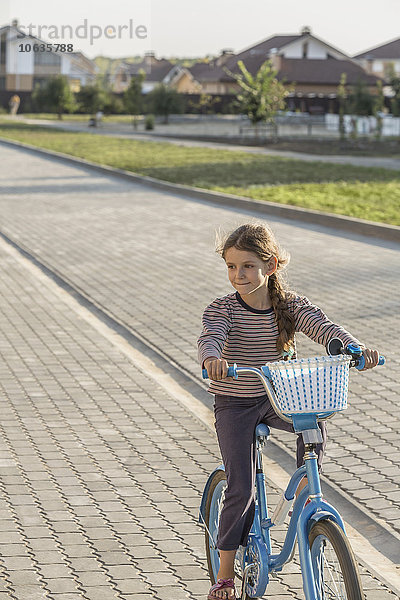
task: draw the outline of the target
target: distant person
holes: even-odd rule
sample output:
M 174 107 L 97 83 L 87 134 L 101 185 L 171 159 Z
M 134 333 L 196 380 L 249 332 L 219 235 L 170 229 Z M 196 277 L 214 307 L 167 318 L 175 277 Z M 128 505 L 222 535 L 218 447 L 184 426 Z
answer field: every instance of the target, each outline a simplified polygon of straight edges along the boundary
M 96 114 L 96 121 L 98 125 L 102 123 L 103 115 L 103 113 L 100 109 Z
M 17 114 L 20 104 L 20 97 L 16 94 L 12 96 L 9 102 L 10 112 L 10 114 L 14 116 Z

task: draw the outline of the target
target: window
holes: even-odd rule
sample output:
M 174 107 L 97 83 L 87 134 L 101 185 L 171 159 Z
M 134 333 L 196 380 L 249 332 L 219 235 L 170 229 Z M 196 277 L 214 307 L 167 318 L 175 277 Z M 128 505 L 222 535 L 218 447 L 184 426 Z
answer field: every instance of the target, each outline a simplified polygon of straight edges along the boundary
M 303 58 L 307 58 L 308 52 L 308 42 L 304 42 L 303 45 L 302 52 L 302 56 Z
M 7 51 L 6 38 L 7 33 L 3 33 L 1 36 L 0 45 L 0 64 L 5 66 L 6 62 L 6 55 Z
M 75 93 L 80 91 L 81 86 L 81 82 L 80 79 L 76 78 L 78 79 L 70 79 L 69 82 L 71 91 Z
M 34 90 L 37 85 L 40 87 L 44 87 L 46 83 L 49 80 L 46 78 L 33 77 L 33 88 Z
M 0 90 L 5 90 L 6 88 L 6 80 L 5 76 L 0 76 Z
M 34 65 L 46 65 L 61 66 L 61 57 L 57 55 L 53 52 L 34 52 Z

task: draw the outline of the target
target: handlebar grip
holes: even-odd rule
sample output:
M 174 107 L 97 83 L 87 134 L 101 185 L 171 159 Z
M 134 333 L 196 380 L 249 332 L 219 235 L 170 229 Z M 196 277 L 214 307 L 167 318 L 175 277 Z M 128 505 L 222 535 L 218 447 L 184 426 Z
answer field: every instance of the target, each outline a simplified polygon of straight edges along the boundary
M 238 379 L 237 366 L 236 364 L 232 365 L 234 366 L 228 367 L 227 377 L 233 377 L 234 379 Z M 202 378 L 204 379 L 208 379 L 208 373 L 206 369 L 202 369 Z
M 355 368 L 358 370 L 362 370 L 365 366 L 365 359 L 363 355 L 362 356 L 358 358 L 356 363 Z M 386 361 L 385 357 L 380 355 L 379 357 L 378 364 L 379 365 L 384 365 Z

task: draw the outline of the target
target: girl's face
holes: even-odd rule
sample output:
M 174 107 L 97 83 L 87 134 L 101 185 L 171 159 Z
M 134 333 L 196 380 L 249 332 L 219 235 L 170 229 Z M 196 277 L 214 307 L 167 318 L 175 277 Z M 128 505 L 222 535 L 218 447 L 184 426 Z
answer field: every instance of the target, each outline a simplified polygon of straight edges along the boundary
M 263 261 L 254 253 L 249 251 L 239 250 L 234 247 L 230 247 L 225 253 L 225 260 L 228 270 L 228 275 L 230 282 L 235 289 L 242 295 L 250 294 L 260 288 L 266 287 L 268 280 L 267 276 L 272 274 L 276 269 L 276 258 L 272 256 L 268 262 Z

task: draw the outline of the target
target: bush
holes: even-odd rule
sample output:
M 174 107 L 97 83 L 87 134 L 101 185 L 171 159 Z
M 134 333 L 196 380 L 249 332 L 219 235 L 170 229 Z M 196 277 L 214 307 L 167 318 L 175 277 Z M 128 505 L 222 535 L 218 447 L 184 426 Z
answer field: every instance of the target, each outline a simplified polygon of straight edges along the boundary
M 48 79 L 43 87 L 36 85 L 31 97 L 34 107 L 37 112 L 44 112 L 57 113 L 60 120 L 63 113 L 73 113 L 77 108 L 74 96 L 69 86 L 67 78 L 62 75 L 57 75 Z
M 155 121 L 154 115 L 150 114 L 146 116 L 145 121 L 145 130 L 152 130 L 154 129 Z
M 104 105 L 104 110 L 105 114 L 125 114 L 125 110 L 123 100 L 119 97 L 115 96 L 111 93 L 109 97 L 109 102 Z
M 164 123 L 167 124 L 169 115 L 183 112 L 183 99 L 182 94 L 179 94 L 175 89 L 169 88 L 163 84 L 159 84 L 147 95 L 150 103 L 151 109 L 155 114 L 164 116 Z

